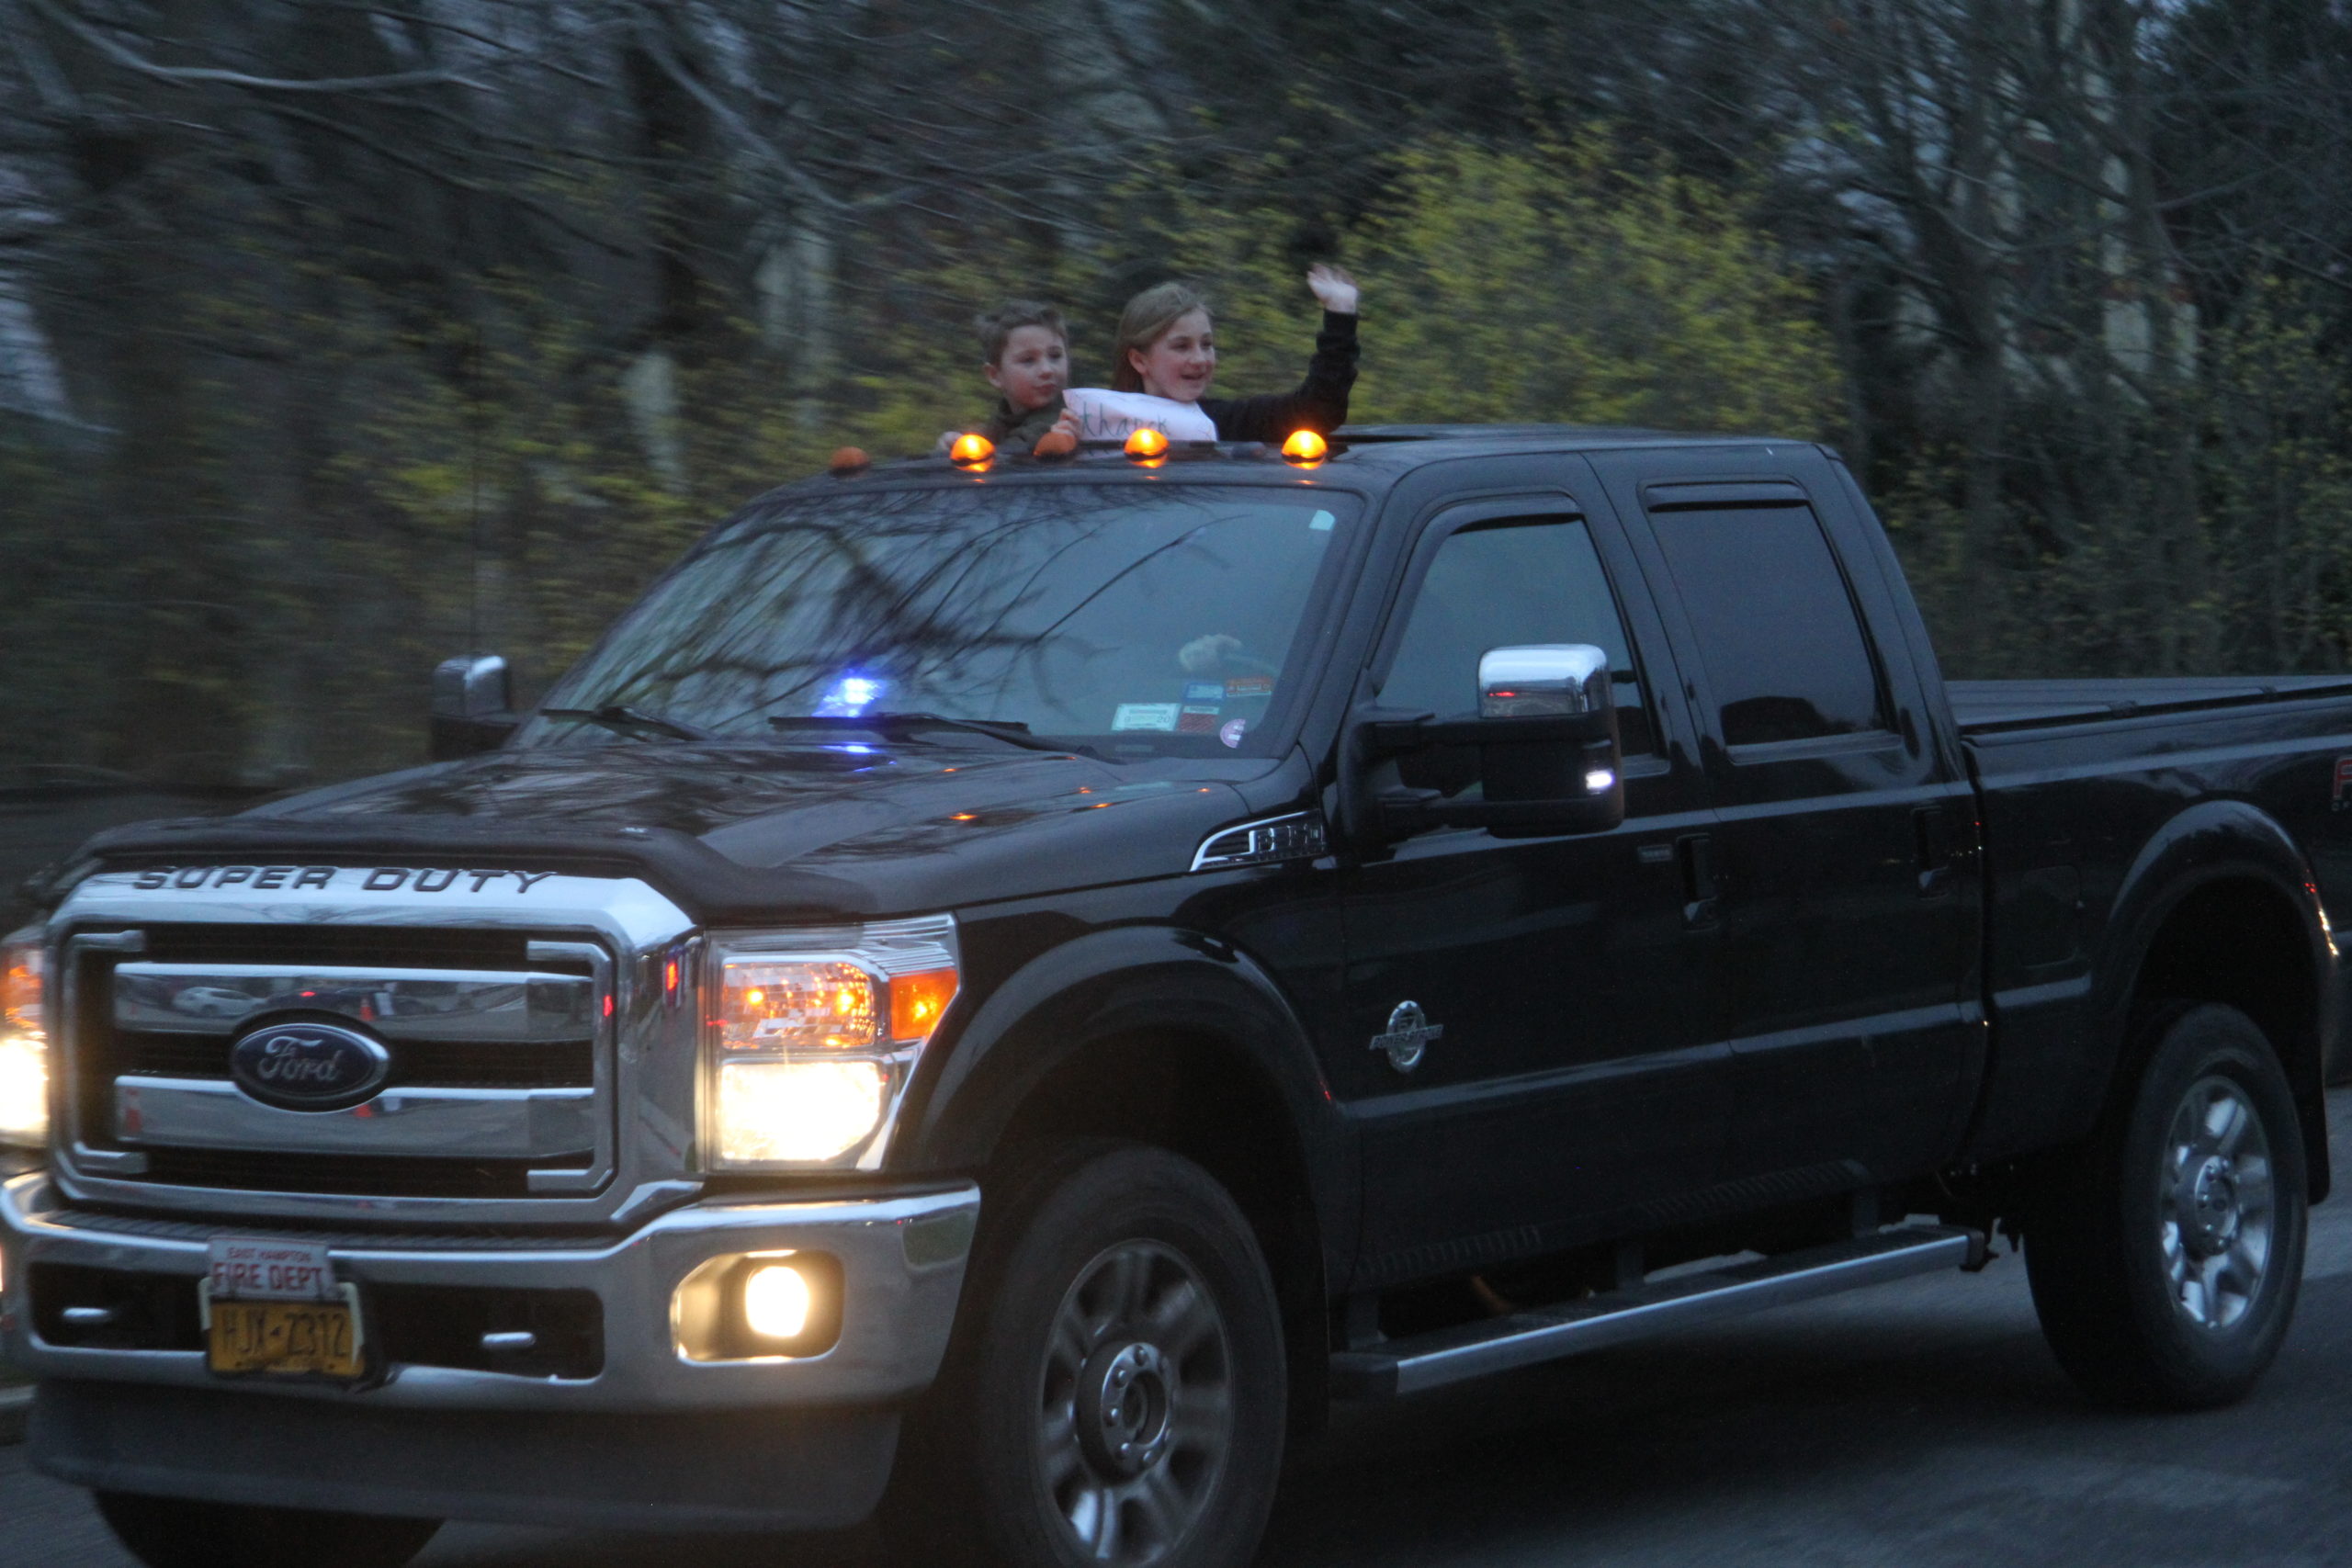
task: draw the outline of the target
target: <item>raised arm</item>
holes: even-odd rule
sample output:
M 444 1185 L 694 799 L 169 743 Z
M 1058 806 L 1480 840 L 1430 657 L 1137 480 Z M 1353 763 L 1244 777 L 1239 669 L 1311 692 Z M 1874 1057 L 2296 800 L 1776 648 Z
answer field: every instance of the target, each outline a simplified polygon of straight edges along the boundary
M 1346 422 L 1358 362 L 1357 313 L 1360 288 L 1355 280 L 1342 269 L 1318 263 L 1307 274 L 1307 284 L 1324 308 L 1323 321 L 1304 383 L 1294 392 L 1235 399 L 1203 398 L 1199 406 L 1214 422 L 1219 437 L 1226 440 L 1279 442 L 1299 428 L 1310 428 L 1327 434 Z

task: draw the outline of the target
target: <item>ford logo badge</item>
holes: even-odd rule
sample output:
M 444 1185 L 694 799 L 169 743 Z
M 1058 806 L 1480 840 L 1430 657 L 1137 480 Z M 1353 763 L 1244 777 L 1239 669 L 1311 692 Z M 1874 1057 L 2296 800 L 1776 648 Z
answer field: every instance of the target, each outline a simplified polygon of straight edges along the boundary
M 323 1022 L 287 1021 L 256 1028 L 235 1041 L 230 1058 L 231 1077 L 246 1095 L 269 1106 L 296 1111 L 331 1111 L 356 1105 L 374 1095 L 390 1075 L 391 1056 L 380 1041 L 353 1029 Z

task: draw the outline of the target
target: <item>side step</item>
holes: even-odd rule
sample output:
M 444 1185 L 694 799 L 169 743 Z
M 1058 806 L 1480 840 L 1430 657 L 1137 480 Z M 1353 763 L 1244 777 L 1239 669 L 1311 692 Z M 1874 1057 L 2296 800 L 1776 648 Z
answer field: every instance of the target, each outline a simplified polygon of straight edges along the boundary
M 1910 1226 L 1606 1293 L 1592 1298 L 1385 1342 L 1374 1348 L 1338 1352 L 1330 1359 L 1331 1393 L 1337 1399 L 1376 1400 L 1419 1393 L 1455 1382 L 1661 1334 L 1667 1331 L 1982 1260 L 1986 1239 L 1979 1233 L 1938 1226 Z

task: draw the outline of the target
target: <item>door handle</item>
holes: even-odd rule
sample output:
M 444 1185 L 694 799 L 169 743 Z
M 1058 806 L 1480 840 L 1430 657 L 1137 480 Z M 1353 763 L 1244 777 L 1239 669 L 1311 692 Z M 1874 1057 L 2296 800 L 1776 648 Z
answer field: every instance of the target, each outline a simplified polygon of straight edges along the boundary
M 1683 836 L 1676 840 L 1676 857 L 1681 872 L 1685 899 L 1683 916 L 1686 925 L 1695 928 L 1713 926 L 1717 920 L 1721 877 L 1716 863 L 1712 835 L 1702 833 Z
M 1913 816 L 1917 862 L 1917 891 L 1922 897 L 1934 897 L 1948 891 L 1952 878 L 1951 848 L 1943 809 L 1939 805 L 1917 808 Z

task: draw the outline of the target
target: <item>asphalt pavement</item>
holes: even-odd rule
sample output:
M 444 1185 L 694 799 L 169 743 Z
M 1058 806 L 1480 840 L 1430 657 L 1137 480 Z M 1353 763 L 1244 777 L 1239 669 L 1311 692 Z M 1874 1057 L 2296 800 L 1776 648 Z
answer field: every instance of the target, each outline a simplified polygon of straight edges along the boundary
M 1983 1275 L 1934 1275 L 1598 1355 L 1340 1421 L 1295 1466 L 1260 1561 L 1263 1568 L 1476 1565 L 1480 1568 L 1831 1568 L 1885 1563 L 1949 1568 L 2204 1568 L 2352 1563 L 2352 1090 L 2336 1091 L 2330 1111 L 2339 1198 L 2317 1209 L 2302 1303 L 2281 1358 L 2256 1395 L 2233 1409 L 2193 1416 L 2119 1416 L 2089 1409 L 2058 1371 L 2037 1331 L 2019 1259 L 2004 1254 Z M 687 1552 L 697 1568 L 881 1568 L 880 1551 L 865 1531 L 827 1538 L 662 1537 L 450 1525 L 418 1562 L 435 1568 L 673 1568 Z M 79 1492 L 30 1474 L 21 1448 L 0 1448 L 0 1568 L 130 1568 Z

